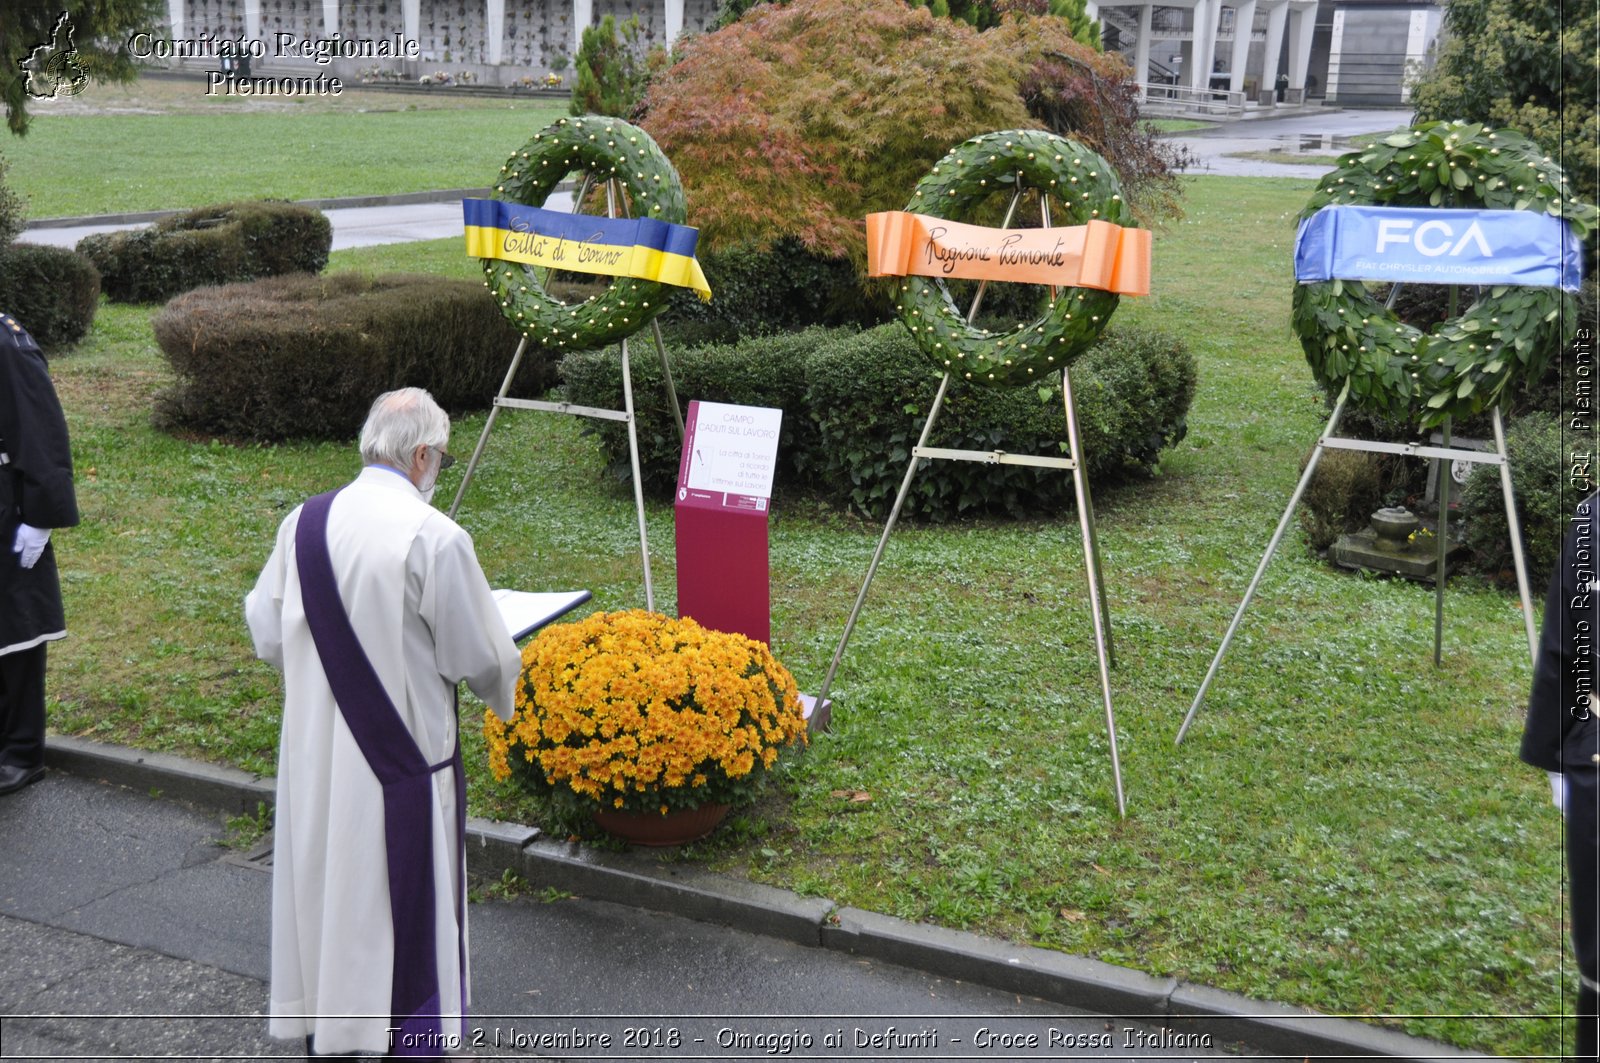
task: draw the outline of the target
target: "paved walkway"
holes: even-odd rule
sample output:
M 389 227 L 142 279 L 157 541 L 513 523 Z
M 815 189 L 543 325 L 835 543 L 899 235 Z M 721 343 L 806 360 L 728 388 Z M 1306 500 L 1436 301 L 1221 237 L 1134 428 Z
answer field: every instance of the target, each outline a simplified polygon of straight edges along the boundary
M 475 1054 L 574 1059 L 864 1059 L 1207 1058 L 1224 1054 L 1262 1059 L 1365 1055 L 1427 1060 L 1453 1054 L 1429 1042 L 1072 956 L 904 921 L 722 876 L 643 852 L 607 853 L 547 839 L 527 827 L 471 819 L 467 850 L 475 881 L 496 884 L 511 870 L 528 884 L 523 897 L 475 898 L 471 907 Z M 0 1047 L 3 1058 L 253 1058 L 291 1050 L 264 1037 L 269 955 L 269 877 L 261 860 L 222 846 L 224 810 L 253 810 L 273 792 L 271 780 L 167 756 L 58 736 L 47 747 L 50 774 L 0 804 Z M 529 1050 L 529 1036 L 553 1033 L 611 1038 L 587 1051 Z M 626 1045 L 627 1029 L 675 1030 L 679 1045 L 648 1051 Z M 774 1051 L 773 1039 L 788 1034 L 792 1051 Z
M 1110 1018 L 1039 997 L 1023 988 L 995 988 L 890 962 L 849 946 L 849 935 L 877 935 L 869 918 L 838 920 L 836 947 L 821 947 L 550 888 L 528 897 L 476 900 L 470 910 L 475 1055 L 574 1059 L 698 1058 L 703 1059 L 1018 1059 L 1075 1055 L 1133 1059 L 1196 1058 L 1222 1052 L 1272 1058 L 1238 1037 L 1239 1022 L 1197 1019 L 1165 1029 L 1161 996 L 1151 996 L 1127 1018 Z M 297 1048 L 265 1037 L 269 969 L 270 873 L 242 864 L 239 852 L 223 847 L 222 815 L 55 769 L 36 785 L 0 800 L 0 1019 L 2 1058 L 248 1058 L 293 1054 Z M 587 1050 L 533 1049 L 530 1038 L 552 1034 L 590 1037 Z M 627 1031 L 650 1030 L 658 1048 L 629 1047 Z M 792 1053 L 769 1050 L 784 1035 L 795 1044 Z M 826 1038 L 841 1031 L 843 1045 L 826 1046 Z

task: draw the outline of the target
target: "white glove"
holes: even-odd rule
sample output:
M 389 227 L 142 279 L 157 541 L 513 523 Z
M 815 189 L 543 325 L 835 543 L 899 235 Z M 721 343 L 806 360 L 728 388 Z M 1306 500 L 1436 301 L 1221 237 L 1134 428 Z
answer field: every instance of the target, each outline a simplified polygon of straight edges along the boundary
M 13 553 L 20 554 L 20 566 L 25 569 L 31 569 L 36 564 L 49 541 L 51 531 L 33 527 L 24 523 L 18 526 L 12 549 Z
M 1556 808 L 1565 816 L 1567 791 L 1567 781 L 1563 773 L 1548 771 L 1552 794 L 1552 801 Z

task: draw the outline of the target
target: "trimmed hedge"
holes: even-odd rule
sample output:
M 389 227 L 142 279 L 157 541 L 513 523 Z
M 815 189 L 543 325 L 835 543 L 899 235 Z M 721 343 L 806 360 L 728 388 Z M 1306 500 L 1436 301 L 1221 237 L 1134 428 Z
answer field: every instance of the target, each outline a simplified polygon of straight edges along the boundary
M 867 331 L 854 340 L 819 351 L 808 363 L 807 407 L 818 423 L 821 444 L 808 472 L 821 490 L 876 520 L 887 516 L 939 381 L 899 323 Z M 1092 483 L 1114 483 L 1155 468 L 1161 449 L 1182 439 L 1196 384 L 1196 363 L 1181 340 L 1155 331 L 1109 331 L 1073 365 L 1072 378 L 1087 469 Z M 930 441 L 931 446 L 1040 455 L 1066 455 L 1066 432 L 1059 382 L 1011 389 L 968 388 L 953 381 Z M 1025 514 L 1060 510 L 1073 499 L 1072 477 L 1068 471 L 941 461 L 923 465 L 902 511 L 936 521 L 967 513 Z
M 47 353 L 75 343 L 85 335 L 93 322 L 101 289 L 101 277 L 89 258 L 68 249 L 16 242 L 0 250 L 0 309 L 10 314 L 25 327 Z
M 348 439 L 358 431 L 374 397 L 401 385 L 426 387 L 447 410 L 486 408 L 498 390 L 520 337 L 479 282 L 406 274 L 380 276 L 347 273 L 321 277 L 304 274 L 198 290 L 174 299 L 151 322 L 157 339 L 179 382 L 157 398 L 157 424 L 261 441 L 295 438 Z M 549 364 L 539 349 L 529 348 L 512 393 L 524 396 L 541 393 L 548 384 Z
M 331 225 L 322 212 L 283 201 L 246 201 L 209 206 L 163 219 L 147 229 L 89 235 L 79 242 L 78 250 L 89 257 L 101 272 L 105 292 L 112 301 L 137 303 L 160 302 L 195 288 L 300 272 L 318 273 L 326 266 L 332 238 Z
M 780 431 L 777 481 L 793 484 L 801 479 L 800 457 L 817 449 L 816 426 L 804 415 L 805 363 L 815 349 L 838 333 L 821 327 L 745 340 L 733 344 L 669 350 L 675 390 L 686 412 L 690 399 L 784 409 L 785 413 Z M 669 498 L 676 485 L 681 451 L 676 424 L 667 402 L 655 345 L 640 336 L 629 347 L 644 488 L 652 497 Z M 616 347 L 567 354 L 560 367 L 570 402 L 611 409 L 622 409 L 620 356 Z M 631 475 L 626 426 L 615 421 L 596 421 L 590 431 L 598 435 L 612 474 L 622 481 Z
M 778 485 L 800 486 L 877 519 L 887 514 L 939 381 L 899 323 L 864 331 L 816 329 L 671 354 L 680 400 L 701 399 L 784 408 Z M 1182 439 L 1195 387 L 1195 362 L 1180 341 L 1158 332 L 1110 331 L 1072 369 L 1090 479 L 1103 485 L 1155 467 L 1161 449 Z M 1046 455 L 1064 454 L 1065 424 L 1058 384 L 1037 388 L 993 389 L 952 386 L 934 433 L 932 445 Z M 1073 499 L 1071 475 L 1066 471 L 939 461 L 919 471 L 904 512 L 937 520 L 971 512 L 1022 514 L 1059 509 Z M 660 392 L 655 357 L 635 357 L 635 399 L 640 418 L 641 458 L 646 489 L 655 497 L 668 497 L 676 481 L 680 445 Z M 568 355 L 563 369 L 571 402 L 616 408 L 621 404 L 620 363 L 613 351 Z M 597 431 L 613 470 L 624 477 L 628 468 L 625 428 L 607 426 Z

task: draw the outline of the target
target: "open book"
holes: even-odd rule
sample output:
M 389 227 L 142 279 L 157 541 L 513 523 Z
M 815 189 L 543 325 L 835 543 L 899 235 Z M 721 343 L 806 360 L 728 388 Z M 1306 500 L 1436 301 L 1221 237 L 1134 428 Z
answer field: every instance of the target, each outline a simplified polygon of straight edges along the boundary
M 517 642 L 591 599 L 590 591 L 543 592 L 525 592 L 508 589 L 495 589 L 492 593 L 508 631 Z

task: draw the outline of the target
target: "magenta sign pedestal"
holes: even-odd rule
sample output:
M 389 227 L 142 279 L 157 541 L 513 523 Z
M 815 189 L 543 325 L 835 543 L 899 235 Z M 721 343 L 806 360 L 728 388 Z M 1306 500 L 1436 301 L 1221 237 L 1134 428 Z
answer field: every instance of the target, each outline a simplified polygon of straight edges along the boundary
M 675 507 L 678 613 L 709 629 L 738 633 L 770 645 L 770 584 L 767 519 L 782 410 L 704 402 L 690 402 Z

